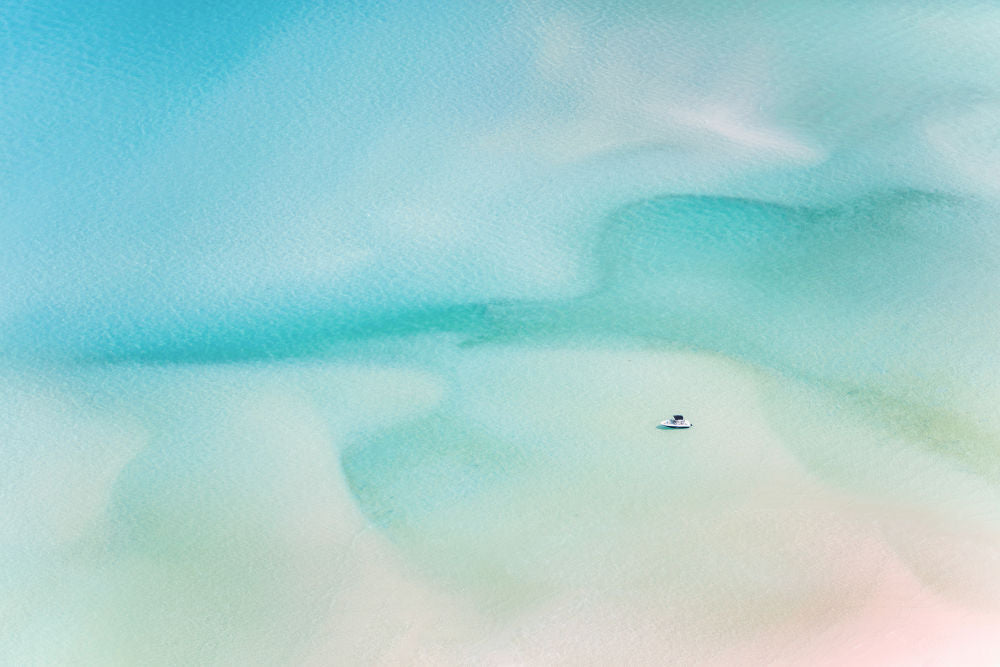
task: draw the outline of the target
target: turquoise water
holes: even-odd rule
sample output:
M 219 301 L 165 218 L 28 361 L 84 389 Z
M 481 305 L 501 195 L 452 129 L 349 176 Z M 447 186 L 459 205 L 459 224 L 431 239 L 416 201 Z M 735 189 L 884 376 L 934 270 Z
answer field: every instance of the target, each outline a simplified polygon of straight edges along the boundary
M 48 0 L 5 7 L 0 47 L 0 499 L 0 662 L 15 664 L 994 664 L 1000 660 L 1000 363 L 995 335 L 1000 328 L 1000 11 L 985 3 L 606 3 L 542 1 L 477 6 L 470 3 L 110 4 L 89 8 Z M 680 411 L 696 424 L 689 432 L 661 432 L 655 423 Z

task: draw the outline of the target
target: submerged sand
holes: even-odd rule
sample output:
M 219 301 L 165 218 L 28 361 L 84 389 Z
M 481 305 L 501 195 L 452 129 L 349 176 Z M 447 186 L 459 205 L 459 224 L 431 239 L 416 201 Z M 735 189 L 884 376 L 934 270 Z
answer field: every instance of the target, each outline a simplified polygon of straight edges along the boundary
M 991 572 L 1000 551 L 1000 523 L 993 486 L 855 412 L 839 397 L 782 375 L 712 354 L 634 346 L 460 346 L 447 336 L 401 345 L 409 362 L 358 365 L 331 360 L 273 365 L 109 370 L 72 380 L 90 395 L 70 450 L 54 424 L 39 467 L 67 460 L 77 448 L 104 445 L 104 461 L 68 469 L 47 500 L 53 517 L 77 506 L 75 525 L 34 524 L 50 555 L 22 565 L 7 585 L 6 617 L 33 630 L 8 655 L 50 661 L 171 663 L 236 655 L 324 665 L 333 654 L 350 663 L 606 664 L 621 659 L 682 664 L 886 664 L 939 655 L 941 661 L 984 662 L 1000 656 L 1000 590 Z M 28 430 L 42 434 L 46 414 L 75 395 L 53 376 L 48 405 L 20 403 Z M 696 424 L 688 431 L 656 430 L 658 420 L 680 410 Z M 54 577 L 63 582 L 57 594 L 36 598 Z

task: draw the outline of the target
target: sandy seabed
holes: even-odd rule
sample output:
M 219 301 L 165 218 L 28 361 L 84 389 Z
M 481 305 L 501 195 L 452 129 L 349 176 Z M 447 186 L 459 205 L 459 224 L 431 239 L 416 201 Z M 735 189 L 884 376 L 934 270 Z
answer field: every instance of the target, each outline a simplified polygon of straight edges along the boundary
M 5 617 L 30 632 L 4 651 L 20 661 L 153 664 L 227 661 L 384 664 L 606 664 L 620 661 L 686 664 L 910 664 L 915 661 L 985 665 L 1000 656 L 1000 592 L 991 567 L 1000 552 L 1000 532 L 992 487 L 864 418 L 823 390 L 715 355 L 639 347 L 463 346 L 433 338 L 403 347 L 410 363 L 357 365 L 331 360 L 269 365 L 117 368 L 6 390 L 4 400 L 28 435 L 17 482 L 28 502 L 6 523 L 29 548 L 5 583 Z M 688 431 L 658 431 L 658 419 L 681 408 L 696 425 Z

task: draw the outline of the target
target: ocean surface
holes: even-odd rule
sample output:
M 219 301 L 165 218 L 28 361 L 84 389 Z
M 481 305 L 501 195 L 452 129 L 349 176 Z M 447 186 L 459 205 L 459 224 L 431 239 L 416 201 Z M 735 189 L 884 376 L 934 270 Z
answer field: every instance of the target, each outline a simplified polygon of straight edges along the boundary
M 0 3 L 0 663 L 7 665 L 1000 665 L 1000 4 L 985 2 L 664 1 L 532 0 L 505 2 L 194 2 L 32 0 Z M 680 412 L 695 424 L 689 431 L 657 430 L 658 421 Z

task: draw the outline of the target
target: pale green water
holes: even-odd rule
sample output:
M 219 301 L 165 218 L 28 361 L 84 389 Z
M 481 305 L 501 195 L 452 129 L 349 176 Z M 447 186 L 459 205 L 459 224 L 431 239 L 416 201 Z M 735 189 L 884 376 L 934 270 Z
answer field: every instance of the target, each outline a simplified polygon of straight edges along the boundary
M 7 8 L 2 56 L 0 242 L 0 663 L 14 664 L 995 664 L 1000 658 L 1000 354 L 1000 193 L 999 12 L 988 4 L 652 3 L 524 3 L 253 7 L 78 7 L 43 1 Z M 689 432 L 659 431 L 655 423 L 678 411 L 696 423 Z

